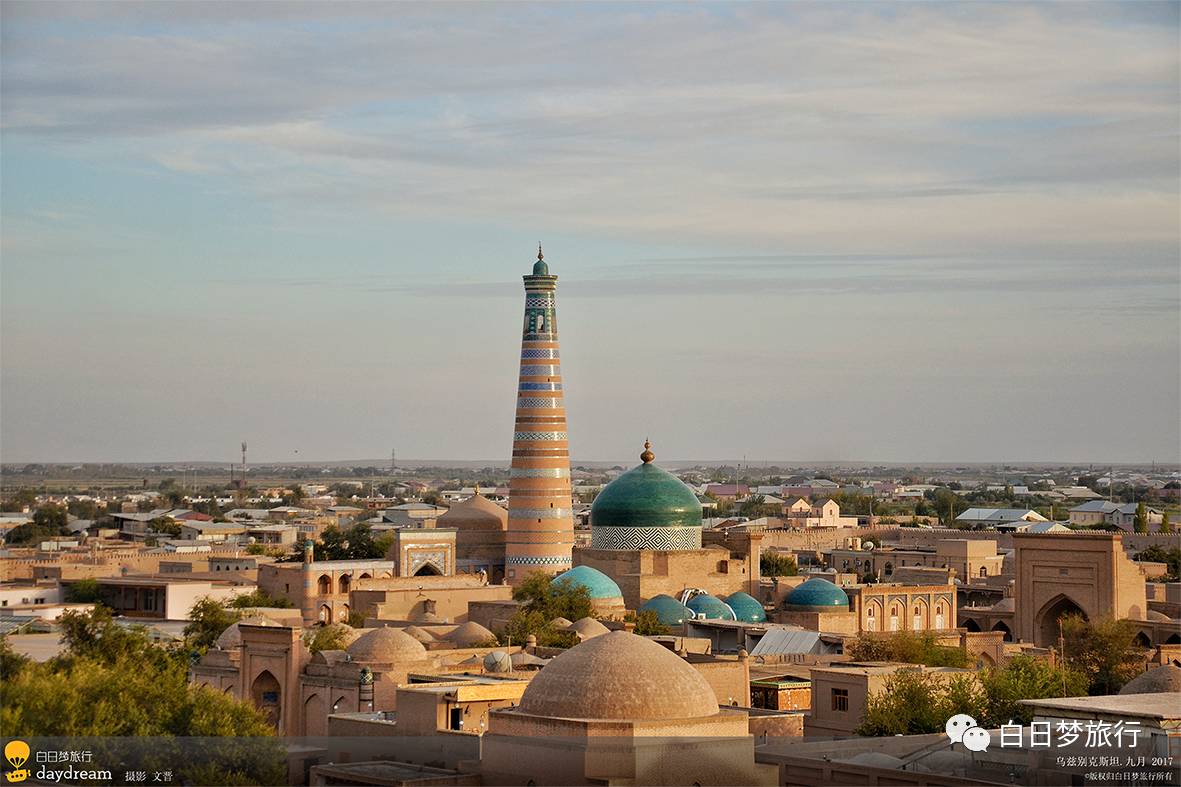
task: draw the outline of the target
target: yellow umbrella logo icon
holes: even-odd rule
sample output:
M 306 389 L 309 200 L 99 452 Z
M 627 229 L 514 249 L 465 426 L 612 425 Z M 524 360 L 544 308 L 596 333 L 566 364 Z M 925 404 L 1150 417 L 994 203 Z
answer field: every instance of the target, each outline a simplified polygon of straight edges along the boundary
M 29 770 L 21 768 L 30 756 L 30 747 L 26 742 L 19 740 L 12 740 L 4 747 L 4 754 L 5 758 L 15 770 L 6 773 L 7 782 L 12 783 L 22 782 L 29 777 Z

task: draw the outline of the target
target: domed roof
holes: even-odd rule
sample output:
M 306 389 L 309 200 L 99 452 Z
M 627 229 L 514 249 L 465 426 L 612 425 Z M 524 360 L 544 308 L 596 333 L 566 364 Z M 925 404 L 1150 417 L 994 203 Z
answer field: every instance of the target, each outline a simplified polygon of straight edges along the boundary
M 847 609 L 849 604 L 848 596 L 842 589 L 826 579 L 815 577 L 806 581 L 793 590 L 787 597 L 785 601 L 785 606 L 790 609 L 799 610 L 822 610 L 835 611 L 839 609 Z
M 709 717 L 719 712 L 714 692 L 699 672 L 669 650 L 650 640 L 625 631 L 614 631 L 579 644 L 556 657 L 539 672 L 524 691 L 518 707 L 520 712 L 542 717 L 588 719 L 664 720 Z
M 229 650 L 237 648 L 243 644 L 239 625 L 248 625 L 270 627 L 278 627 L 278 623 L 265 617 L 255 616 L 243 619 L 234 623 L 222 632 L 214 643 L 217 648 L 223 650 Z
M 718 620 L 735 620 L 735 614 L 721 601 L 710 594 L 703 594 L 692 597 L 687 603 L 687 607 L 694 612 L 697 619 Z
M 415 625 L 403 627 L 402 631 L 420 642 L 425 644 L 437 641 L 437 638 L 427 631 Z
M 1164 664 L 1146 672 L 1129 682 L 1119 691 L 1119 695 L 1173 692 L 1181 692 L 1181 668 L 1170 664 Z
M 507 529 L 508 511 L 477 492 L 478 493 L 463 501 L 453 504 L 450 509 L 439 517 L 437 521 L 439 527 L 454 527 L 461 530 L 467 529 L 472 530 Z
M 1146 614 L 1145 620 L 1159 622 L 1171 622 L 1171 619 L 1166 615 L 1156 610 L 1149 610 Z
M 473 621 L 468 621 L 459 626 L 443 638 L 461 648 L 477 646 L 490 640 L 495 639 L 495 635 L 488 629 Z
M 993 605 L 991 609 L 998 611 L 1012 612 L 1015 611 L 1015 599 L 1012 597 L 1004 597 Z
M 544 261 L 544 257 L 540 243 L 539 244 L 537 260 L 533 266 L 533 275 L 549 275 L 548 266 Z
M 552 581 L 557 582 L 567 581 L 573 585 L 587 588 L 592 599 L 610 599 L 619 598 L 623 595 L 618 585 L 608 576 L 602 572 L 592 567 L 584 565 L 579 565 L 557 575 Z
M 725 599 L 726 603 L 734 612 L 739 621 L 759 623 L 767 620 L 766 614 L 762 604 L 750 595 L 744 592 L 735 592 Z
M 568 630 L 577 634 L 583 641 L 591 638 L 596 637 L 609 633 L 609 629 L 596 619 L 589 617 L 585 617 L 571 624 Z
M 563 630 L 567 629 L 572 625 L 572 621 L 560 616 L 550 621 L 550 625 L 557 630 Z
M 590 522 L 593 527 L 702 527 L 702 510 L 701 503 L 691 489 L 676 477 L 651 463 L 653 456 L 645 442 L 646 451 L 641 455 L 643 463 L 619 476 L 603 488 L 593 501 L 590 513 Z
M 679 626 L 692 617 L 692 610 L 669 595 L 660 594 L 653 597 L 639 607 L 639 611 L 655 611 L 660 623 L 667 626 Z
M 421 660 L 426 652 L 424 646 L 410 635 L 399 629 L 386 627 L 365 631 L 345 649 L 353 660 L 358 662 L 387 663 L 406 660 Z
M 423 610 L 409 614 L 408 619 L 416 623 L 437 624 L 446 622 L 437 615 L 428 611 Z

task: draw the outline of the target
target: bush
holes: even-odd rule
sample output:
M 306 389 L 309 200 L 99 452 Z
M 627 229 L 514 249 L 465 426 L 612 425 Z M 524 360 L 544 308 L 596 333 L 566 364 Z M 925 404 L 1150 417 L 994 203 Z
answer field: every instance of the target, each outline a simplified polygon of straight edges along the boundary
M 916 633 L 902 631 L 880 636 L 860 635 L 847 650 L 854 661 L 890 661 L 944 667 L 968 667 L 970 660 L 965 650 L 958 647 L 939 645 L 936 636 L 930 632 Z
M 798 568 L 796 560 L 791 555 L 783 555 L 772 552 L 763 552 L 760 557 L 760 571 L 762 575 L 767 577 L 790 576 L 798 576 Z
M 977 718 L 984 703 L 979 687 L 969 675 L 948 678 L 936 673 L 925 673 L 918 670 L 900 670 L 887 678 L 881 692 L 870 695 L 862 721 L 856 731 L 857 735 L 874 736 L 926 734 L 943 731 L 948 717 L 964 712 Z

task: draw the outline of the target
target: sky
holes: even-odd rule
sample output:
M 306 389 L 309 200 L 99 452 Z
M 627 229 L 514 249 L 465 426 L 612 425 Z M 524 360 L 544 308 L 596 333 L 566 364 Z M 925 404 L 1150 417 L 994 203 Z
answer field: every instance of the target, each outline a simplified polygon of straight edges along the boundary
M 539 240 L 559 281 L 558 308 L 573 460 L 634 460 L 646 436 L 667 460 L 954 462 L 1032 461 L 1181 462 L 1181 3 L 752 4 L 20 3 L 0 4 L 0 458 L 7 462 L 232 460 L 242 439 L 256 461 L 410 458 L 508 461 L 524 290 Z

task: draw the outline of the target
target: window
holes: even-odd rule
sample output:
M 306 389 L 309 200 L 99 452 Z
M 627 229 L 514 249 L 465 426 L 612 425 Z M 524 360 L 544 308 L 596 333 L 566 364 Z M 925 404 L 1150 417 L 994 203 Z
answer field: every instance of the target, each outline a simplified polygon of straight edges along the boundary
M 844 712 L 848 712 L 848 689 L 831 688 L 831 703 L 833 711 Z
M 979 577 L 988 577 L 988 570 L 986 566 L 982 566 L 979 571 Z

